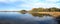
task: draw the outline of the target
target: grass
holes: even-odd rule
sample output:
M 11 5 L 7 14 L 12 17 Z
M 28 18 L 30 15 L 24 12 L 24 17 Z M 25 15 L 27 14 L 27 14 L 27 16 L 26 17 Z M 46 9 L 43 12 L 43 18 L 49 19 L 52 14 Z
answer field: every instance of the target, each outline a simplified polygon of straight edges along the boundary
M 34 16 L 38 16 L 49 15 L 56 17 L 60 16 L 60 12 L 32 12 L 30 13 Z

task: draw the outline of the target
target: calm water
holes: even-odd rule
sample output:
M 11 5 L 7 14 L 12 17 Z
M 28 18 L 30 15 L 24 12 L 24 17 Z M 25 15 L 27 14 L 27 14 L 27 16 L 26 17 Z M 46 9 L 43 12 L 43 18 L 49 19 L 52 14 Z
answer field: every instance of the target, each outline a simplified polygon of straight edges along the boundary
M 12 19 L 20 21 L 21 24 L 57 24 L 57 20 L 56 22 L 53 17 L 46 16 L 40 17 L 35 17 L 28 13 L 24 14 L 23 14 L 16 12 L 0 12 L 0 21 L 2 17 L 2 19 Z

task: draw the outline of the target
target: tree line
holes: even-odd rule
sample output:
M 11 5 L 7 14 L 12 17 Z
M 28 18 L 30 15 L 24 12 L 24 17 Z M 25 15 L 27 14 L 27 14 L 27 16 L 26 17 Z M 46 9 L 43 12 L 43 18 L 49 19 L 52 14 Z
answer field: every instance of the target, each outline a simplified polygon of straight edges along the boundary
M 32 12 L 60 12 L 60 9 L 55 7 L 47 8 L 43 8 L 39 7 L 41 8 L 34 8 L 31 10 L 29 11 Z
M 38 8 L 34 8 L 28 11 L 24 10 L 19 11 L 23 14 L 26 14 L 24 13 L 28 12 L 33 15 L 33 16 L 37 16 L 41 17 L 41 16 L 45 15 L 45 14 L 33 13 L 35 12 L 60 12 L 60 9 L 55 7 L 48 8 L 44 8 L 40 7 Z M 48 13 L 47 15 L 49 15 Z M 32 12 L 32 13 L 31 13 L 31 12 Z
M 40 7 L 38 8 L 34 8 L 28 11 L 24 10 L 19 11 L 23 13 L 26 12 L 60 12 L 60 9 L 55 7 L 48 8 L 44 8 Z

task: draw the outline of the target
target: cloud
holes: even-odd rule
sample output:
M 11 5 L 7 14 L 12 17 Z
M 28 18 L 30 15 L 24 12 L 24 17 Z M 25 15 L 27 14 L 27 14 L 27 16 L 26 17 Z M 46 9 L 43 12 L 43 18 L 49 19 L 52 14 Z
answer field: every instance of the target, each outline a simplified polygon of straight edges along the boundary
M 44 0 L 47 2 L 58 2 L 60 0 Z
M 48 7 L 46 8 L 53 7 L 60 7 L 60 3 L 56 3 L 59 1 L 60 1 L 60 0 L 0 0 L 0 8 L 2 8 L 2 10 L 4 6 L 4 9 L 7 9 L 7 8 L 10 9 L 14 10 L 13 9 L 15 10 L 20 9 L 24 9 L 29 10 L 36 7 L 36 8 L 39 7 Z
M 56 2 L 60 1 L 58 0 L 44 0 L 40 2 L 40 0 L 34 1 L 36 0 L 32 0 L 30 1 L 26 1 L 27 4 L 23 6 L 29 5 L 27 6 L 34 7 L 59 7 L 57 3 Z M 27 3 L 30 2 L 32 3 Z M 44 1 L 44 2 L 43 3 L 43 1 Z
M 28 4 L 23 4 L 20 6 L 24 7 L 28 7 L 32 8 L 37 7 L 59 7 L 57 3 L 56 2 L 60 1 L 58 0 L 44 0 L 44 2 L 38 2 L 41 0 L 33 1 L 35 0 L 31 0 L 27 1 L 24 1 Z M 50 2 L 52 3 L 49 3 Z M 55 3 L 56 3 L 56 4 L 55 5 Z

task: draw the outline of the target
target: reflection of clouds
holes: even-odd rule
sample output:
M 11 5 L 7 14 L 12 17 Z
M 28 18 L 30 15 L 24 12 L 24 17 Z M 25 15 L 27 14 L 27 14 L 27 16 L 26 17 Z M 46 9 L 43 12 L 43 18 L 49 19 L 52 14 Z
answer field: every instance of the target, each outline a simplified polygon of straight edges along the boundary
M 29 14 L 23 14 L 25 15 L 21 14 L 24 16 L 20 17 L 26 22 L 23 22 L 29 24 L 29 23 L 33 24 L 31 23 L 36 24 L 57 24 L 57 22 L 53 19 L 55 18 L 47 16 L 41 17 L 35 17 Z
M 57 22 L 52 18 L 54 17 L 45 16 L 35 21 L 40 21 L 41 24 L 57 24 Z
M 19 23 L 21 23 L 21 24 L 56 24 L 57 22 L 54 19 L 53 17 L 45 16 L 44 17 L 34 17 L 34 16 L 32 16 L 31 14 L 28 14 L 28 13 L 27 14 L 18 14 L 16 13 L 16 14 L 15 13 L 12 13 L 12 14 L 4 14 L 4 15 L 2 14 L 2 17 L 0 16 L 0 18 L 5 17 L 6 18 L 8 17 L 9 18 L 9 17 L 12 18 L 16 20 L 18 19 L 18 21 L 20 21 Z M 14 18 L 17 18 L 17 19 Z M 18 18 L 19 18 L 19 19 Z M 55 23 L 56 22 L 56 23 Z
M 28 18 L 24 21 L 29 24 L 29 23 L 40 24 L 58 24 L 54 22 L 57 22 L 50 18 L 43 18 L 45 17 L 41 18 L 35 18 L 37 17 L 33 18 Z

